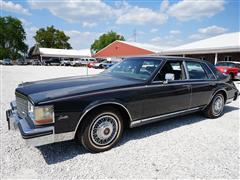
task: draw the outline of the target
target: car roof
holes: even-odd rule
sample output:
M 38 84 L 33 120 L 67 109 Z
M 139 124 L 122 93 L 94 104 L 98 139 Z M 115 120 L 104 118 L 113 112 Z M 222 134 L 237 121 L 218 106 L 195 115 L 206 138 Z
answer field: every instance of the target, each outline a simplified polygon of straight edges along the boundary
M 209 63 L 209 62 L 204 60 L 193 58 L 186 57 L 176 56 L 162 56 L 150 55 L 148 56 L 135 56 L 125 58 L 127 59 L 133 59 L 138 58 L 142 59 L 146 58 L 149 59 L 164 60 L 162 59 L 169 60 L 177 60 L 175 59 L 182 60 L 189 60 L 198 62 L 202 62 Z
M 219 61 L 216 63 L 225 63 L 225 62 L 229 63 L 233 63 L 240 64 L 240 62 L 236 61 Z

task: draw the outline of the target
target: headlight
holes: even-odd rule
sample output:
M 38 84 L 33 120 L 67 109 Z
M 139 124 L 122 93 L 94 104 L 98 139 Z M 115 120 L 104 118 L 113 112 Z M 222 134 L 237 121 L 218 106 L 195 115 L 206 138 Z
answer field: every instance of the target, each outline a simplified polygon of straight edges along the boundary
M 224 69 L 224 73 L 228 72 L 227 71 L 227 69 Z
M 54 110 L 53 106 L 35 106 L 37 107 L 33 106 L 29 101 L 28 104 L 28 113 L 29 117 L 34 121 L 32 122 L 36 125 L 39 125 L 50 124 L 54 122 Z

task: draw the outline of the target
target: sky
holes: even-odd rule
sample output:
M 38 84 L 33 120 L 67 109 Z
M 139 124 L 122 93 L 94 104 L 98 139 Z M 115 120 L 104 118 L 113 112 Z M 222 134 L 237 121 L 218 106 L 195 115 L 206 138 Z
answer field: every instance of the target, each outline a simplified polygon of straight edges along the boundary
M 112 30 L 124 36 L 127 41 L 135 41 L 139 43 L 145 43 L 157 46 L 161 48 L 173 47 L 187 43 L 226 33 L 237 32 L 240 27 L 240 4 L 239 0 L 151 0 L 122 1 L 98 0 L 15 0 L 10 1 L 4 0 L 0 0 L 1 16 L 12 16 L 21 20 L 23 24 L 27 37 L 26 41 L 29 47 L 33 46 L 35 42 L 33 37 L 39 28 L 45 28 L 52 25 L 56 28 L 62 30 L 70 37 L 69 41 L 74 49 L 81 49 L 90 48 L 91 44 L 102 34 Z

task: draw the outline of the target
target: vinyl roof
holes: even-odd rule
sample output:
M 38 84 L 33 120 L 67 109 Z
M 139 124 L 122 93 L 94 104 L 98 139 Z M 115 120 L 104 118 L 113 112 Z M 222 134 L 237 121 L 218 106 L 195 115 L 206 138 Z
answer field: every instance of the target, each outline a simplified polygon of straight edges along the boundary
M 240 32 L 235 32 L 233 33 L 229 33 L 220 35 L 206 39 L 190 43 L 176 47 L 167 49 L 162 51 L 161 54 L 168 55 L 188 54 L 210 53 L 227 52 L 240 52 Z
M 69 49 L 62 49 L 46 48 L 36 48 L 35 50 L 34 48 L 33 54 L 35 55 L 39 55 L 49 57 L 68 57 L 72 58 L 77 57 L 75 58 L 80 57 L 91 57 L 91 53 L 90 49 L 75 50 Z

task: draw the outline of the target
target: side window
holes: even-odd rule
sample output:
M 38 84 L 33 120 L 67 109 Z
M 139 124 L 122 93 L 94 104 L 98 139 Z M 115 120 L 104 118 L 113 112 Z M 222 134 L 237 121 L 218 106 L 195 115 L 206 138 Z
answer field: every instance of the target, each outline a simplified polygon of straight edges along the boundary
M 215 78 L 215 77 L 213 73 L 209 67 L 204 63 L 202 64 L 209 78 L 209 79 L 214 80 Z
M 160 71 L 155 78 L 154 81 L 165 81 L 165 75 L 169 73 L 174 75 L 174 80 L 184 80 L 185 78 L 184 68 L 182 62 L 183 61 L 169 61 L 165 63 L 163 67 L 162 67 Z
M 153 71 L 157 68 L 155 67 L 159 66 L 152 61 L 144 61 L 141 68 L 140 69 L 140 73 L 146 73 L 144 72 L 149 73 L 153 73 Z
M 207 75 L 201 64 L 202 63 L 196 62 L 191 62 L 187 61 L 186 64 L 189 75 L 189 78 L 192 79 L 208 79 Z

